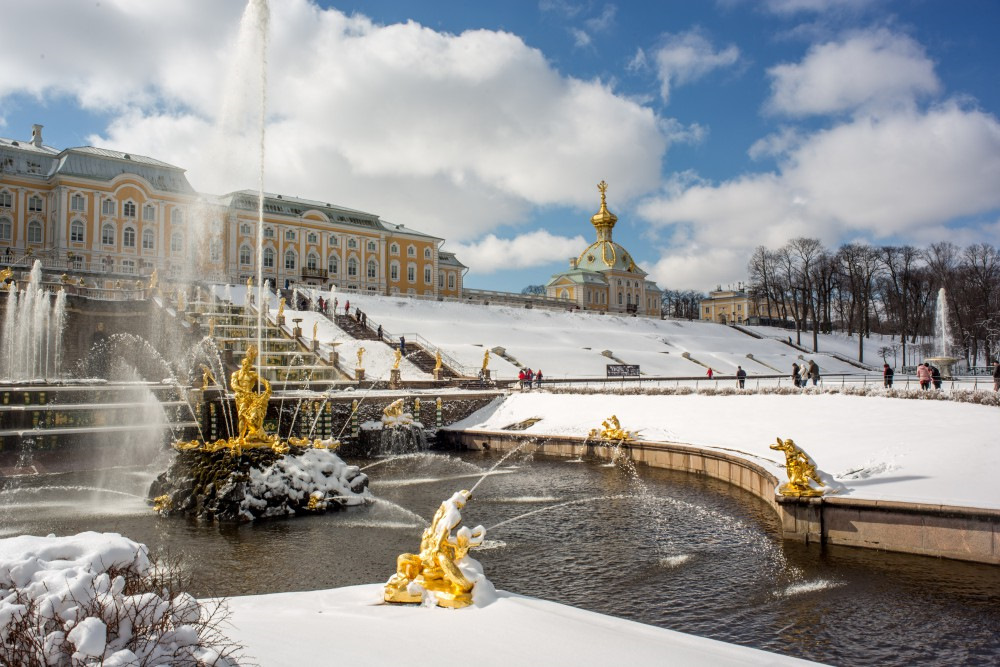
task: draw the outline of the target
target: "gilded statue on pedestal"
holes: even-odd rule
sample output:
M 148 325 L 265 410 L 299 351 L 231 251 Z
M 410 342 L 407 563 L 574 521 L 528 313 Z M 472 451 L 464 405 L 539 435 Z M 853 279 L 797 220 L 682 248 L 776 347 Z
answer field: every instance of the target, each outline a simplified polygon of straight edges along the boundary
M 434 371 L 440 371 L 442 367 L 442 359 L 440 349 L 436 349 Z
M 256 346 L 250 345 L 239 369 L 231 374 L 230 384 L 234 392 L 238 416 L 238 439 L 241 444 L 247 442 L 271 442 L 264 430 L 263 425 L 271 392 L 270 383 L 265 379 L 260 377 L 253 368 L 257 353 Z M 256 390 L 258 382 L 263 390 L 258 394 Z
M 622 428 L 619 420 L 616 415 L 612 415 L 611 417 L 603 421 L 601 429 L 593 429 L 588 433 L 588 438 L 612 441 L 626 441 L 631 440 L 634 434 Z
M 484 356 L 483 360 L 482 369 L 485 372 L 488 368 L 490 357 L 490 352 L 488 349 L 484 351 Z
M 466 557 L 470 549 L 481 545 L 485 536 L 485 530 L 481 525 L 471 529 L 463 526 L 456 531 L 462 519 L 460 510 L 465 506 L 470 495 L 469 491 L 463 490 L 454 494 L 439 507 L 427 529 L 422 534 L 419 554 L 402 553 L 397 559 L 397 571 L 384 586 L 384 601 L 392 603 L 420 603 L 422 599 L 422 589 L 434 593 L 438 606 L 453 608 L 465 607 L 472 603 L 472 591 L 475 585 L 461 570 L 459 562 Z
M 771 449 L 785 452 L 786 462 L 785 467 L 788 478 L 788 482 L 780 486 L 778 492 L 786 496 L 811 497 L 820 496 L 825 492 L 822 488 L 814 488 L 810 483 L 810 479 L 821 487 L 825 487 L 817 472 L 815 462 L 790 439 L 783 440 L 778 436 L 776 444 L 770 445 Z
M 394 352 L 394 356 L 393 369 L 398 370 L 402 355 L 400 350 L 397 348 Z
M 357 368 L 359 369 L 363 368 L 362 360 L 366 348 L 362 347 L 357 350 Z
M 279 300 L 279 305 L 277 313 L 277 317 L 280 319 L 284 316 L 284 312 L 286 300 L 283 296 Z

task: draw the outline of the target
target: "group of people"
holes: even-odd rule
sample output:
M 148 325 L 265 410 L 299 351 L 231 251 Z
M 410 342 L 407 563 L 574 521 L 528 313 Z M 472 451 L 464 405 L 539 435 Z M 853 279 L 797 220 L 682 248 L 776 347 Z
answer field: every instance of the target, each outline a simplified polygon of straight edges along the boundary
M 817 385 L 820 379 L 820 371 L 818 365 L 815 360 L 811 360 L 807 363 L 800 367 L 798 363 L 793 363 L 791 378 L 795 387 L 806 387 L 810 380 L 814 386 Z
M 533 382 L 537 388 L 541 388 L 542 378 L 542 370 L 534 371 L 529 367 L 525 367 L 520 370 L 518 375 L 519 383 L 519 387 L 522 389 L 531 389 Z
M 935 389 L 941 389 L 942 377 L 940 371 L 937 367 L 931 365 L 927 362 L 917 366 L 916 374 L 922 391 L 929 389 L 932 383 Z

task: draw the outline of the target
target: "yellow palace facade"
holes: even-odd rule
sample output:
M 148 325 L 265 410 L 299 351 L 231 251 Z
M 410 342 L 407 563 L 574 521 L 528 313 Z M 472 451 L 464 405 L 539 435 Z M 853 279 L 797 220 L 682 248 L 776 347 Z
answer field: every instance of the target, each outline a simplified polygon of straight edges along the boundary
M 0 264 L 22 260 L 27 256 L 40 259 L 47 270 L 72 272 L 96 286 L 109 287 L 124 279 L 150 275 L 155 268 L 162 280 L 202 280 L 242 284 L 257 272 L 258 197 L 256 191 L 239 191 L 218 197 L 195 192 L 181 168 L 144 156 L 88 146 L 59 150 L 43 144 L 41 125 L 35 125 L 30 141 L 0 138 Z M 348 291 L 435 297 L 461 297 L 465 268 L 453 254 L 440 249 L 445 240 L 380 219 L 377 215 L 317 201 L 266 194 L 263 205 L 263 275 L 277 286 L 305 283 Z

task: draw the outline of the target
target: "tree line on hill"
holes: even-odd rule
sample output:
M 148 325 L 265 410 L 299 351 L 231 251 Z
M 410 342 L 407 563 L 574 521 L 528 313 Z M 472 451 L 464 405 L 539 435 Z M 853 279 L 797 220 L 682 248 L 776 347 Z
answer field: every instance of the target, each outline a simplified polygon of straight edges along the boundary
M 953 340 L 958 352 L 971 365 L 988 363 L 1000 349 L 1000 250 L 987 243 L 976 243 L 963 248 L 949 242 L 936 243 L 922 249 L 912 246 L 874 246 L 862 243 L 849 243 L 831 251 L 816 239 L 799 237 L 776 249 L 758 246 L 748 262 L 749 294 L 759 305 L 761 315 L 793 321 L 800 345 L 802 332 L 812 330 L 812 349 L 816 350 L 818 332 L 836 329 L 859 335 L 859 361 L 863 361 L 863 339 L 873 333 L 898 335 L 904 361 L 907 347 L 918 345 L 918 337 L 933 335 L 938 293 L 944 287 Z

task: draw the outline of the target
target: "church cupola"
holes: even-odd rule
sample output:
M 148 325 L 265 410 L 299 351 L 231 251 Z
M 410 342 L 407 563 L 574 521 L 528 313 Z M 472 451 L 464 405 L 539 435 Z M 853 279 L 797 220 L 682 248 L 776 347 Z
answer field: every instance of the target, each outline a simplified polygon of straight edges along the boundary
M 600 210 L 591 218 L 591 222 L 597 230 L 597 241 L 612 241 L 612 230 L 617 221 L 617 217 L 608 210 L 606 203 L 606 191 L 608 186 L 606 182 L 602 180 L 597 187 L 601 194 L 601 199 Z

